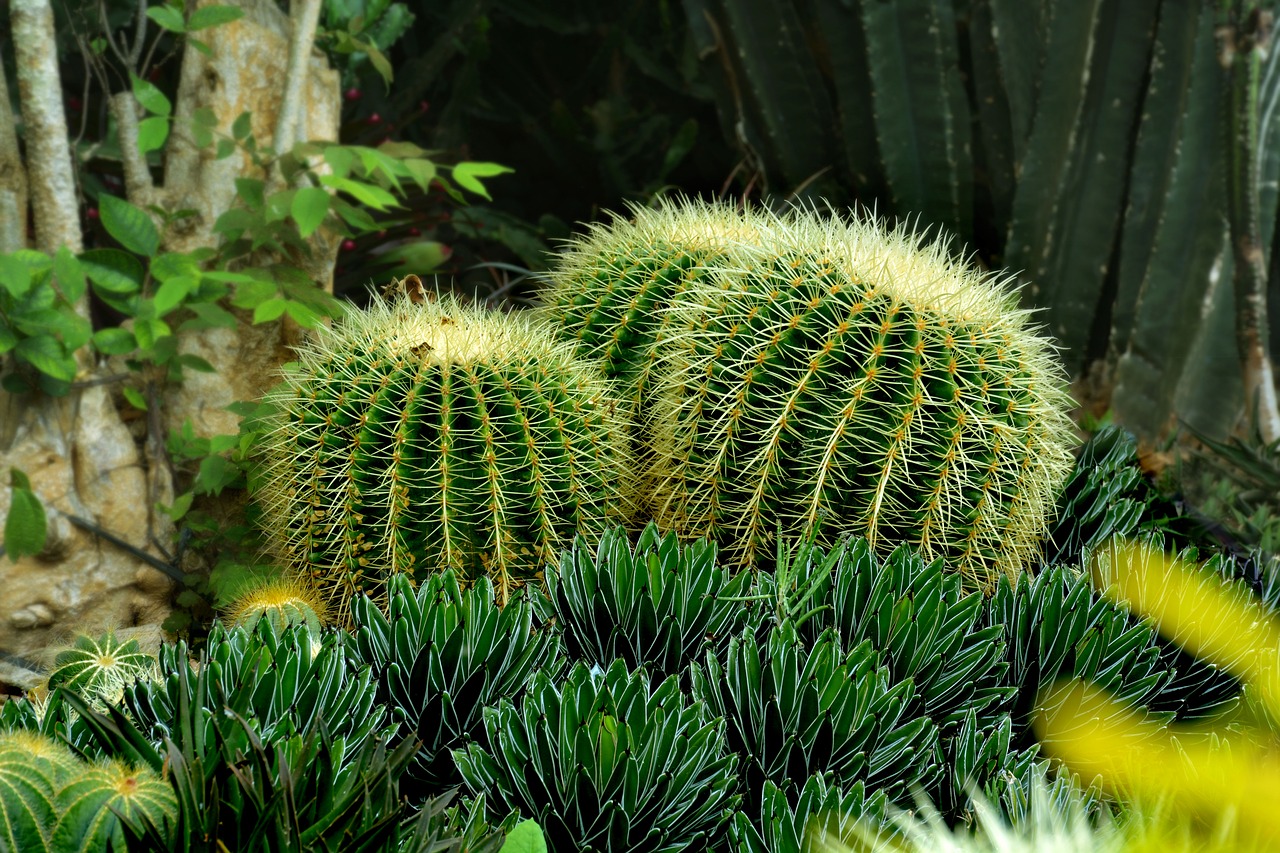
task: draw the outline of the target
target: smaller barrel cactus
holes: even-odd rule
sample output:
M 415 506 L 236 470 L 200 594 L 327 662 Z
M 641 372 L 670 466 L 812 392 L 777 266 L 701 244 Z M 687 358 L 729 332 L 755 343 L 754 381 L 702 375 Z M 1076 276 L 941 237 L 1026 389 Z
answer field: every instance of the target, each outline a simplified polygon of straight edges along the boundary
M 230 623 L 252 633 L 261 620 L 271 621 L 279 631 L 294 625 L 304 625 L 313 640 L 313 645 L 318 645 L 321 628 L 327 620 L 327 609 L 324 601 L 308 579 L 287 574 L 279 577 L 256 581 L 244 587 L 227 612 Z
M 530 318 L 466 307 L 449 297 L 416 301 L 402 296 L 355 311 L 302 346 L 296 363 L 268 399 L 274 410 L 264 439 L 260 498 L 273 551 L 282 562 L 314 578 L 328 601 L 341 605 L 356 591 L 384 594 L 387 577 L 404 572 L 416 579 L 450 566 L 465 576 L 488 573 L 502 601 L 523 581 L 533 577 L 577 532 L 595 538 L 613 518 L 625 516 L 632 468 L 611 391 L 599 372 Z
M 62 687 L 76 692 L 92 705 L 100 709 L 119 701 L 126 687 L 142 678 L 154 677 L 157 672 L 156 658 L 142 651 L 136 640 L 120 641 L 111 633 L 97 638 L 84 635 L 78 637 L 73 646 L 58 654 L 48 680 L 49 690 Z

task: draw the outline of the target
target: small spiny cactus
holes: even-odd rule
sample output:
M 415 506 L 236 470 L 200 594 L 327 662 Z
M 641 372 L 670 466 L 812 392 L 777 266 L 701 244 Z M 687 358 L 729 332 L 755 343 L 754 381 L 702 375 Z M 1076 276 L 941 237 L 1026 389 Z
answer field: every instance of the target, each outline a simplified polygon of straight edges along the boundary
M 63 687 L 75 692 L 99 710 L 119 701 L 126 687 L 142 678 L 152 678 L 157 672 L 156 658 L 142 651 L 136 639 L 121 641 L 110 633 L 102 637 L 79 636 L 72 647 L 58 653 L 48 680 L 48 689 Z
M 632 468 L 613 396 L 599 372 L 530 318 L 465 307 L 452 298 L 415 300 L 399 297 L 357 310 L 301 347 L 297 363 L 268 399 L 276 411 L 263 443 L 262 501 L 267 531 L 280 561 L 314 578 L 328 601 L 340 604 L 357 590 L 382 595 L 388 576 L 404 572 L 419 580 L 428 573 L 451 566 L 467 577 L 487 572 L 503 602 L 518 583 L 535 576 L 576 533 L 597 537 L 610 520 L 625 515 Z
M 318 645 L 321 629 L 328 619 L 325 603 L 309 579 L 288 574 L 278 577 L 256 581 L 244 587 L 226 613 L 231 625 L 254 631 L 259 622 L 265 619 L 270 622 L 280 631 L 295 625 L 305 626 L 314 643 Z

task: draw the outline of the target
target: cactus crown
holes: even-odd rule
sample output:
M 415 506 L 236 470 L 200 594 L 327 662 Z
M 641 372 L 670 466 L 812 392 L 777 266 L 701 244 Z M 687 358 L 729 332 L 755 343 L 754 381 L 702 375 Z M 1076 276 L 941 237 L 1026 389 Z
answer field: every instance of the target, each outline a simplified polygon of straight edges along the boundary
M 577 530 L 591 535 L 622 510 L 629 477 L 625 444 L 608 387 L 596 371 L 527 317 L 487 312 L 442 296 L 438 301 L 376 301 L 368 310 L 351 312 L 344 322 L 323 330 L 300 348 L 297 363 L 268 399 L 276 413 L 264 442 L 263 502 L 268 534 L 279 559 L 313 577 L 331 602 L 361 589 L 381 594 L 387 576 L 403 571 L 414 576 L 451 566 L 468 575 L 487 571 L 503 600 L 522 579 L 533 576 Z
M 309 579 L 291 574 L 258 581 L 245 587 L 228 610 L 226 615 L 232 624 L 253 631 L 260 620 L 268 618 L 280 631 L 291 625 L 305 625 L 314 638 L 319 636 L 322 625 L 328 621 L 328 611 L 325 602 Z

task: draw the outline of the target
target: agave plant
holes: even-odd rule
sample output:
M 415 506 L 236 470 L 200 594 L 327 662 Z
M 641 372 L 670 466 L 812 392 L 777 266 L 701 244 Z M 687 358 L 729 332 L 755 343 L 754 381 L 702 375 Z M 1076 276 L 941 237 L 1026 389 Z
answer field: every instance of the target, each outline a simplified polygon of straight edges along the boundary
M 1149 497 L 1138 462 L 1137 443 L 1132 435 L 1119 427 L 1106 426 L 1080 448 L 1075 465 L 1058 498 L 1057 516 L 1045 541 L 1046 560 L 1051 564 L 1061 563 L 1078 565 L 1085 555 L 1115 536 L 1129 536 L 1139 528 Z
M 440 793 L 460 781 L 450 752 L 482 732 L 481 709 L 504 697 L 512 700 L 520 695 L 534 672 L 554 665 L 560 648 L 557 634 L 535 629 L 532 604 L 522 594 L 499 608 L 489 579 L 482 577 L 464 593 L 451 570 L 428 578 L 415 592 L 404 576 L 391 580 L 387 615 L 366 596 L 352 601 L 352 618 L 357 627 L 353 644 L 361 660 L 371 665 L 378 678 L 379 695 L 417 743 L 408 773 L 422 790 L 405 791 L 416 794 Z
M 1008 706 L 1014 718 L 1016 747 L 1031 746 L 1028 723 L 1039 689 L 1060 679 L 1084 678 L 1113 693 L 1119 702 L 1132 707 L 1148 707 L 1170 681 L 1171 671 L 1164 665 L 1154 629 L 1149 623 L 1133 619 L 1125 610 L 1095 594 L 1088 577 L 1071 567 L 1057 566 L 1048 568 L 1035 577 L 1023 576 L 1013 583 L 1002 578 L 988 606 L 988 620 L 1005 627 L 1010 679 L 1017 690 Z
M 581 539 L 546 571 L 547 610 L 564 638 L 566 652 L 573 658 L 604 667 L 620 657 L 632 669 L 643 665 L 656 681 L 680 672 L 706 650 L 721 651 L 731 635 L 739 631 L 751 608 L 745 600 L 752 579 L 748 572 L 733 576 L 717 562 L 715 546 L 703 541 L 682 546 L 674 534 L 662 536 L 652 522 L 643 530 L 632 550 L 622 529 L 608 531 L 594 551 Z
M 453 755 L 469 790 L 484 794 L 498 809 L 515 809 L 539 821 L 552 853 L 646 853 L 713 850 L 717 835 L 740 800 L 734 793 L 737 759 L 725 750 L 725 722 L 709 717 L 702 703 L 680 693 L 677 676 L 668 677 L 651 691 L 649 674 L 642 670 L 631 671 L 618 659 L 604 672 L 578 662 L 559 685 L 544 672 L 535 673 L 527 693 L 517 702 L 507 699 L 483 710 L 488 747 L 473 742 Z
M 765 782 L 758 815 L 740 811 L 735 814 L 730 829 L 731 849 L 736 853 L 811 853 L 820 838 L 848 839 L 856 836 L 876 842 L 891 835 L 890 809 L 883 792 L 869 793 L 861 782 L 843 790 L 829 783 L 823 774 L 815 774 L 804 783 L 793 806 L 782 789 L 770 782 Z
M 816 772 L 828 772 L 837 783 L 864 782 L 868 789 L 883 788 L 890 799 L 904 795 L 914 786 L 928 787 L 941 775 L 937 726 L 928 717 L 912 715 L 909 709 L 917 702 L 912 682 L 895 680 L 870 642 L 865 641 L 846 651 L 837 633 L 827 628 L 811 648 L 802 644 L 791 625 L 783 623 L 762 644 L 749 630 L 731 640 L 723 657 L 707 654 L 704 667 L 692 667 L 693 692 L 715 713 L 726 717 L 729 744 L 742 758 L 744 790 L 749 802 L 760 797 L 766 780 L 788 792 Z

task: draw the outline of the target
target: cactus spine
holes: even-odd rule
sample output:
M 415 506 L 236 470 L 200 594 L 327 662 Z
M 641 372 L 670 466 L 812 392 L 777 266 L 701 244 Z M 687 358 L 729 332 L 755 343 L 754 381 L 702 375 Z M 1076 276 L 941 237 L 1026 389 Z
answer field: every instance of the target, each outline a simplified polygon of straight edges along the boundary
M 829 544 L 838 534 L 864 534 L 880 553 L 908 541 L 930 558 L 941 556 L 978 586 L 988 587 L 999 573 L 1016 573 L 1039 541 L 1056 491 L 1069 469 L 1072 432 L 1062 371 L 1049 342 L 1037 334 L 1005 284 L 949 259 L 943 247 L 868 221 L 825 220 L 799 211 L 781 220 L 768 247 L 737 247 L 708 275 L 688 287 L 675 306 L 687 331 L 682 342 L 671 346 L 653 421 L 663 466 L 657 510 L 659 525 L 689 535 L 708 535 L 725 545 L 730 559 L 745 567 L 767 561 L 777 529 L 793 534 L 821 527 L 819 542 Z
M 656 208 L 631 206 L 632 221 L 617 215 L 609 225 L 593 224 L 588 233 L 572 242 L 556 260 L 541 298 L 541 314 L 561 338 L 573 341 L 580 355 L 598 362 L 607 378 L 616 381 L 633 420 L 647 406 L 662 343 L 672 335 L 670 305 L 711 269 L 737 244 L 760 245 L 777 224 L 772 218 L 754 211 L 740 213 L 727 203 L 663 199 Z
M 593 537 L 622 512 L 631 468 L 613 397 L 600 373 L 526 317 L 466 308 L 451 298 L 420 302 L 401 297 L 354 312 L 304 345 L 281 387 L 268 396 L 276 414 L 265 438 L 262 499 L 268 535 L 279 558 L 314 578 L 329 601 L 342 600 L 358 589 L 380 594 L 388 575 L 405 572 L 419 579 L 426 573 L 452 566 L 466 575 L 488 572 L 503 601 L 520 581 L 533 576 L 577 531 Z
M 251 633 L 263 619 L 271 622 L 280 632 L 293 625 L 304 625 L 314 644 L 318 644 L 323 624 L 327 621 L 327 609 L 323 600 L 308 578 L 285 575 L 280 577 L 256 581 L 245 587 L 228 610 L 227 615 L 232 625 L 244 628 Z

